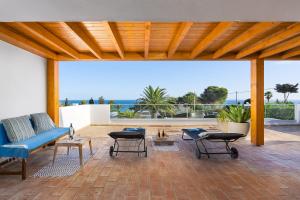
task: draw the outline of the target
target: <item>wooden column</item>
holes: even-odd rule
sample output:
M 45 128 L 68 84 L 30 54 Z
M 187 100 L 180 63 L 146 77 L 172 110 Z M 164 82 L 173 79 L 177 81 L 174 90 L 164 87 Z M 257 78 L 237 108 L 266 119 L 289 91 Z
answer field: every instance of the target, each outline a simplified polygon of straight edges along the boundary
M 253 59 L 255 60 L 251 60 L 251 143 L 256 145 L 259 146 L 264 144 L 264 60 L 262 59 Z
M 49 115 L 57 126 L 59 125 L 59 68 L 58 61 L 52 59 L 48 59 L 47 62 L 47 111 Z

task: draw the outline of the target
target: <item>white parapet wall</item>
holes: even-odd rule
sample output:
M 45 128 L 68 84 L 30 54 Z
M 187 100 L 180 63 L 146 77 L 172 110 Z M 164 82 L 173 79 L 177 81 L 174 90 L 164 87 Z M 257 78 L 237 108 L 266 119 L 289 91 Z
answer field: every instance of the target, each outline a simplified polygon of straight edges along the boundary
M 99 104 L 95 105 L 78 105 L 74 106 L 60 107 L 60 127 L 69 127 L 72 122 L 72 124 L 75 130 L 77 130 L 93 124 L 102 125 L 109 124 L 110 122 L 110 105 L 102 105 Z
M 102 125 L 109 124 L 111 122 L 110 119 L 110 105 L 106 104 L 97 104 L 93 105 L 90 105 L 90 124 L 95 125 Z

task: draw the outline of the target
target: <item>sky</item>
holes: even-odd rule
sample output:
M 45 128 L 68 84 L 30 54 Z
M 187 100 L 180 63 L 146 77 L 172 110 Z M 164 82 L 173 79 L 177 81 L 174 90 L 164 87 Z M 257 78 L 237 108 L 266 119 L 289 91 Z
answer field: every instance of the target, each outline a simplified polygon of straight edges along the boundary
M 235 91 L 238 91 L 238 99 L 245 99 L 249 97 L 250 83 L 250 61 L 130 61 L 87 61 L 73 62 L 67 61 L 65 62 L 60 62 L 60 99 L 88 99 L 92 97 L 97 100 L 101 95 L 106 99 L 121 100 L 131 100 L 140 98 L 144 88 L 149 85 L 156 87 L 166 88 L 169 96 L 177 97 L 181 96 L 190 91 L 194 91 L 199 95 L 207 86 L 219 86 L 227 88 L 229 93 L 228 99 L 235 99 Z M 276 84 L 289 83 L 295 84 L 300 82 L 300 61 L 265 61 L 265 89 L 274 88 Z M 273 99 L 282 99 L 282 94 L 277 93 L 272 89 L 273 95 Z M 290 99 L 300 99 L 300 93 L 290 95 Z

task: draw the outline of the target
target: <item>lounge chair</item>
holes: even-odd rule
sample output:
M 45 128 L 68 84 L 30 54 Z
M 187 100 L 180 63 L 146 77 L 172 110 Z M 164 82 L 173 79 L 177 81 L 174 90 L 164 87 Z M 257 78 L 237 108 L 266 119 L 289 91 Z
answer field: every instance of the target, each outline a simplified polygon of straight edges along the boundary
M 239 154 L 237 149 L 235 147 L 231 147 L 230 148 L 229 143 L 233 142 L 239 139 L 240 138 L 245 136 L 244 134 L 236 133 L 217 133 L 207 132 L 207 130 L 200 128 L 193 128 L 189 129 L 182 129 L 182 139 L 185 140 L 192 140 L 195 142 L 196 146 L 196 156 L 200 159 L 202 154 L 207 155 L 209 159 L 211 154 L 228 154 L 234 159 L 238 158 Z M 225 144 L 225 151 L 219 152 L 209 152 L 207 147 L 205 146 L 204 141 L 204 140 L 208 140 L 211 142 L 224 142 Z M 199 144 L 203 147 L 204 151 L 201 151 Z M 187 135 L 191 138 L 186 138 L 185 135 Z
M 110 146 L 109 155 L 113 157 L 113 153 L 117 153 L 115 155 L 117 156 L 119 152 L 126 153 L 138 153 L 138 157 L 141 153 L 144 153 L 145 157 L 147 157 L 147 148 L 145 138 L 145 129 L 143 128 L 125 128 L 121 131 L 115 132 L 110 132 L 108 135 L 114 139 L 114 145 L 112 146 Z M 138 149 L 136 150 L 120 150 L 119 148 L 120 146 L 119 141 L 122 141 L 120 140 L 132 141 L 137 142 L 138 146 Z M 143 143 L 143 148 L 144 149 L 140 150 L 140 147 Z

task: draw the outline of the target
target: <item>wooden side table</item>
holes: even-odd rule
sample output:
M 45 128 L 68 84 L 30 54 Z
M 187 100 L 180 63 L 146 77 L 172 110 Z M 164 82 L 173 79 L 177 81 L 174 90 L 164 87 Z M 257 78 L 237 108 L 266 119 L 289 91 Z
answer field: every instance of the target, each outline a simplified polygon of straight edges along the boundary
M 82 149 L 83 145 L 87 142 L 89 143 L 90 150 L 90 154 L 93 155 L 92 149 L 91 138 L 87 138 L 75 137 L 75 138 L 71 140 L 69 139 L 64 139 L 56 142 L 55 145 L 53 159 L 52 165 L 54 165 L 55 160 L 57 152 L 58 147 L 67 147 L 67 153 L 69 156 L 69 149 L 72 147 L 78 147 L 79 153 L 79 158 L 81 168 L 83 165 L 83 154 Z

